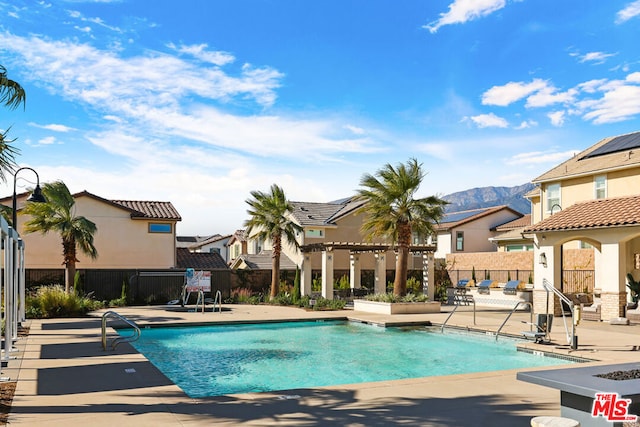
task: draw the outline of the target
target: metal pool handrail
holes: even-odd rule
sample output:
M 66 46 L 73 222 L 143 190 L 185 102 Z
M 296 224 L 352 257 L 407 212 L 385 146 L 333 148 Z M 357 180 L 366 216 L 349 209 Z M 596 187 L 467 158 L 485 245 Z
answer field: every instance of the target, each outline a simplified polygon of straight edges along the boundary
M 496 338 L 496 342 L 497 340 L 500 332 L 510 318 L 512 314 L 516 311 L 521 304 L 525 304 L 529 306 L 530 310 L 530 324 L 533 324 L 533 306 L 531 302 L 527 301 L 519 301 L 514 307 L 511 311 L 498 329 L 495 334 Z
M 109 317 L 114 317 L 124 322 L 133 328 L 134 332 L 133 336 L 123 337 L 118 337 L 113 340 L 111 344 L 112 351 L 121 343 L 126 342 L 131 342 L 135 341 L 139 338 L 141 333 L 139 327 L 132 321 L 114 311 L 108 311 L 103 314 L 102 319 L 102 344 L 103 350 L 106 350 L 107 345 L 106 328 L 107 321 Z
M 443 333 L 446 325 L 449 320 L 460 305 L 460 301 L 457 301 L 454 308 L 450 313 L 443 323 L 441 327 L 441 333 Z M 476 324 L 476 304 L 474 299 L 472 299 L 473 305 L 473 322 L 475 326 Z

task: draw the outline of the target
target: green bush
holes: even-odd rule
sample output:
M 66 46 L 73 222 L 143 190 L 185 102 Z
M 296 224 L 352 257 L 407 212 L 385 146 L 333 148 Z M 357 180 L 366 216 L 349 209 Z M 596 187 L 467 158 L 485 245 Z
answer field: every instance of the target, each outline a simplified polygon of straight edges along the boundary
M 365 298 L 366 300 L 378 302 L 396 303 L 405 302 L 424 302 L 428 301 L 428 295 L 408 293 L 407 295 L 401 297 L 397 296 L 392 293 L 385 293 L 383 294 L 378 294 L 366 295 Z
M 102 303 L 89 298 L 72 293 L 67 294 L 62 286 L 58 285 L 41 287 L 34 293 L 27 296 L 26 299 L 25 314 L 30 318 L 44 318 L 67 317 L 84 316 L 87 312 L 99 309 L 103 307 Z
M 312 298 L 308 295 L 306 295 L 301 298 L 299 302 L 299 306 L 304 308 L 316 310 L 339 310 L 343 309 L 347 301 L 341 300 L 330 300 L 323 297 L 318 297 Z M 311 299 L 315 301 L 315 303 L 312 307 L 310 303 Z
M 349 289 L 350 287 L 349 277 L 346 274 L 342 276 L 335 282 L 334 287 L 335 289 L 342 290 Z
M 406 289 L 407 293 L 419 294 L 423 292 L 423 287 L 422 283 L 418 278 L 414 277 L 408 277 L 406 285 Z

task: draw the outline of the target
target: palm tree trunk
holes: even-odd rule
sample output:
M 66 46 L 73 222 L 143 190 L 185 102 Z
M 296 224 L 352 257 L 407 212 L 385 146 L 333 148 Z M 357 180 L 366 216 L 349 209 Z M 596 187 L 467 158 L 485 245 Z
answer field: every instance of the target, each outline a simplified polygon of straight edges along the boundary
M 76 245 L 74 239 L 63 239 L 63 253 L 65 269 L 65 292 L 69 295 L 73 281 L 75 277 L 76 269 Z
M 407 273 L 408 263 L 409 247 L 411 240 L 411 226 L 407 223 L 403 223 L 398 225 L 398 250 L 394 283 L 394 295 L 399 296 L 404 296 L 406 293 Z
M 281 249 L 281 236 L 274 236 L 272 255 L 272 268 L 271 287 L 270 298 L 273 299 L 278 295 L 279 289 L 280 262 Z

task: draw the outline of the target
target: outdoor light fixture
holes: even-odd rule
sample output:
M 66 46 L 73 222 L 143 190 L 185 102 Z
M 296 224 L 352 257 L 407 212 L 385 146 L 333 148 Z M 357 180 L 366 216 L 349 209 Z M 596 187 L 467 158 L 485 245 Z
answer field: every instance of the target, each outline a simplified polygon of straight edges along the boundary
M 36 186 L 34 190 L 27 200 L 29 202 L 42 203 L 46 203 L 47 201 L 42 192 L 39 182 L 39 177 L 36 171 L 29 167 L 21 167 L 13 174 L 14 178 L 13 187 L 12 210 L 12 226 L 14 230 L 18 231 L 17 224 L 17 196 L 16 189 L 17 175 L 20 171 L 25 170 L 31 170 L 36 176 Z
M 541 264 L 545 267 L 547 267 L 547 258 L 545 253 L 543 251 L 539 256 L 539 263 Z

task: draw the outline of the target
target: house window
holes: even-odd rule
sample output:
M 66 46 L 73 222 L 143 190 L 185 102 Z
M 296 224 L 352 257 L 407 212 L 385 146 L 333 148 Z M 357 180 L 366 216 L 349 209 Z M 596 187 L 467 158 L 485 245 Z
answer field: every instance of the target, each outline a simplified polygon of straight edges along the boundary
M 580 241 L 580 246 L 579 244 L 580 249 L 591 249 L 595 247 L 589 243 L 584 241 Z
M 533 251 L 533 245 L 525 244 L 514 244 L 512 245 L 506 245 L 505 250 L 508 252 Z
M 560 184 L 553 184 L 548 186 L 547 185 L 546 194 L 547 208 L 547 212 L 551 213 L 552 211 L 556 214 L 556 210 L 560 208 L 561 204 L 560 193 Z
M 464 249 L 464 232 L 460 231 L 456 232 L 456 250 L 459 251 L 463 251 Z
M 221 252 L 220 248 L 214 247 L 213 247 L 209 249 L 209 253 L 214 253 L 221 254 Z
M 606 175 L 595 176 L 594 181 L 595 199 L 603 199 L 607 197 L 606 179 Z
M 170 223 L 149 223 L 148 228 L 148 232 L 151 233 L 172 233 L 172 224 Z
M 311 238 L 320 238 L 324 237 L 324 230 L 322 229 L 309 229 L 305 230 L 305 236 Z

